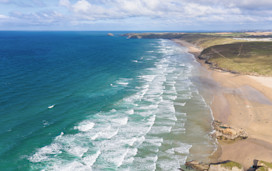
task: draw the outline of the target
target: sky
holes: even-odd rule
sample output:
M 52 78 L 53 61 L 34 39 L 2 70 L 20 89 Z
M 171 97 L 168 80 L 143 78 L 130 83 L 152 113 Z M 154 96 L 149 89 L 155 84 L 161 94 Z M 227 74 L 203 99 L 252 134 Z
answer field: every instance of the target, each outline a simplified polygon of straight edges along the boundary
M 256 30 L 272 30 L 272 0 L 0 0 L 0 30 L 69 30 L 114 31 L 147 31 L 151 30 L 156 31 L 233 31 Z

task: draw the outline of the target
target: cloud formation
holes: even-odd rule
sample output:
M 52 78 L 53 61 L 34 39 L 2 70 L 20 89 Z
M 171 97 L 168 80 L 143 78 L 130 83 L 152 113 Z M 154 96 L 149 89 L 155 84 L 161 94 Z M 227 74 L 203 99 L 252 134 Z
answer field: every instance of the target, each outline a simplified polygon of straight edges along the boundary
M 272 0 L 183 0 L 103 0 L 59 0 L 58 2 L 50 0 L 38 3 L 42 1 L 34 0 L 19 1 L 15 0 L 0 0 L 1 6 L 9 6 L 11 10 L 6 13 L 0 13 L 0 25 L 5 25 L 4 20 L 1 20 L 5 16 L 10 18 L 9 23 L 19 23 L 26 22 L 30 25 L 36 25 L 39 23 L 44 25 L 49 24 L 64 25 L 66 28 L 70 26 L 72 27 L 81 25 L 85 27 L 92 26 L 101 24 L 126 22 L 135 26 L 144 24 L 145 23 L 165 29 L 167 24 L 169 26 L 169 30 L 180 28 L 181 29 L 186 29 L 195 28 L 195 26 L 203 26 L 204 29 L 208 29 L 213 25 L 219 29 L 224 28 L 223 25 L 231 26 L 235 29 L 245 28 L 257 26 L 258 24 L 271 23 L 272 5 Z M 32 8 L 31 12 L 23 10 L 21 9 L 25 7 Z M 136 21 L 139 23 L 133 23 L 130 21 Z M 18 2 L 24 2 L 23 5 Z M 222 26 L 219 25 L 220 22 Z

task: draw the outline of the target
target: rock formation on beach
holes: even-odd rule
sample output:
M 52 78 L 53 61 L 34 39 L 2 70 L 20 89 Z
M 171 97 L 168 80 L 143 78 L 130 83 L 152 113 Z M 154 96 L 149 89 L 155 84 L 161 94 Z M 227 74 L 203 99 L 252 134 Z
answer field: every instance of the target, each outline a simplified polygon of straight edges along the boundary
M 234 128 L 229 126 L 225 124 L 222 124 L 222 122 L 215 120 L 213 123 L 214 128 L 216 132 L 215 133 L 215 137 L 220 140 L 231 140 L 244 139 L 248 138 L 248 136 L 244 129 L 240 128 Z
M 206 164 L 195 161 L 188 161 L 190 162 L 186 162 L 185 167 L 186 165 L 186 169 L 190 169 L 200 171 L 244 171 L 244 169 L 241 164 L 238 163 L 233 161 L 227 161 L 216 163 Z
M 199 171 L 207 171 L 209 169 L 209 165 L 207 164 L 196 161 L 192 160 L 194 161 L 189 161 L 185 163 L 186 169 L 191 169 Z
M 208 164 L 196 161 L 192 160 L 194 161 L 189 161 L 185 163 L 186 169 L 187 170 L 206 171 L 242 171 L 246 170 L 265 171 L 272 171 L 272 163 L 271 163 L 264 161 L 259 161 L 255 160 L 253 165 L 252 167 L 248 169 L 244 169 L 242 165 L 239 163 L 232 161 L 229 160 L 221 162 L 216 163 L 212 163 Z

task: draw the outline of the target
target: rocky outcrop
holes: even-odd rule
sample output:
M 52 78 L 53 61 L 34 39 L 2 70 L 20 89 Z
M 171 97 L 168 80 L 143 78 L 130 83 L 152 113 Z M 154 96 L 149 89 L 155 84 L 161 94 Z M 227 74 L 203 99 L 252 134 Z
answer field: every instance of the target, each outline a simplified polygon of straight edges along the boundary
M 265 161 L 261 161 L 261 160 L 257 162 L 257 164 L 256 169 L 257 167 L 256 171 L 272 171 L 272 163 L 271 163 Z
M 225 124 L 222 124 L 222 122 L 215 120 L 213 123 L 214 128 L 216 132 L 214 134 L 217 139 L 222 140 L 228 141 L 229 140 L 245 139 L 249 137 L 248 136 L 246 132 L 241 128 L 234 128 L 229 126 Z
M 192 160 L 194 161 L 189 161 L 185 163 L 186 168 L 185 170 L 205 171 L 244 171 L 244 170 L 243 166 L 239 163 L 232 161 L 229 160 L 217 163 L 213 163 L 207 164 Z M 249 170 L 262 171 L 272 171 L 272 163 L 270 162 L 263 161 L 259 160 L 254 160 L 254 164 L 253 165 Z M 180 168 L 181 171 L 183 171 L 184 170 Z
M 186 169 L 191 169 L 199 171 L 207 171 L 209 169 L 209 165 L 207 164 L 202 163 L 192 160 L 194 161 L 189 161 L 185 163 Z
M 186 169 L 187 170 L 205 171 L 244 171 L 244 169 L 241 164 L 231 161 L 226 161 L 218 163 L 207 164 L 199 162 L 192 160 L 194 161 L 189 161 L 185 163 Z
M 214 164 L 210 164 L 209 167 L 208 171 L 244 171 L 244 169 L 241 164 L 231 161 L 227 161 L 223 162 Z

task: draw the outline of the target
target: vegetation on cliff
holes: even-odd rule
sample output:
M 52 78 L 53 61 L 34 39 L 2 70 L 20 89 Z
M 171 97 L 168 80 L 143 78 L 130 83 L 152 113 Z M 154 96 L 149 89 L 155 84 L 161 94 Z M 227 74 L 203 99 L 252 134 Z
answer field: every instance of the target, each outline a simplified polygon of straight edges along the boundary
M 131 33 L 124 35 L 130 38 L 152 38 L 175 39 L 180 39 L 188 42 L 204 49 L 201 53 L 199 57 L 200 59 L 205 60 L 205 62 L 211 65 L 211 67 L 219 69 L 236 73 L 246 74 L 253 75 L 259 75 L 272 76 L 272 34 L 265 33 L 265 34 L 258 33 L 258 34 L 248 32 L 250 33 L 240 32 L 242 33 Z

